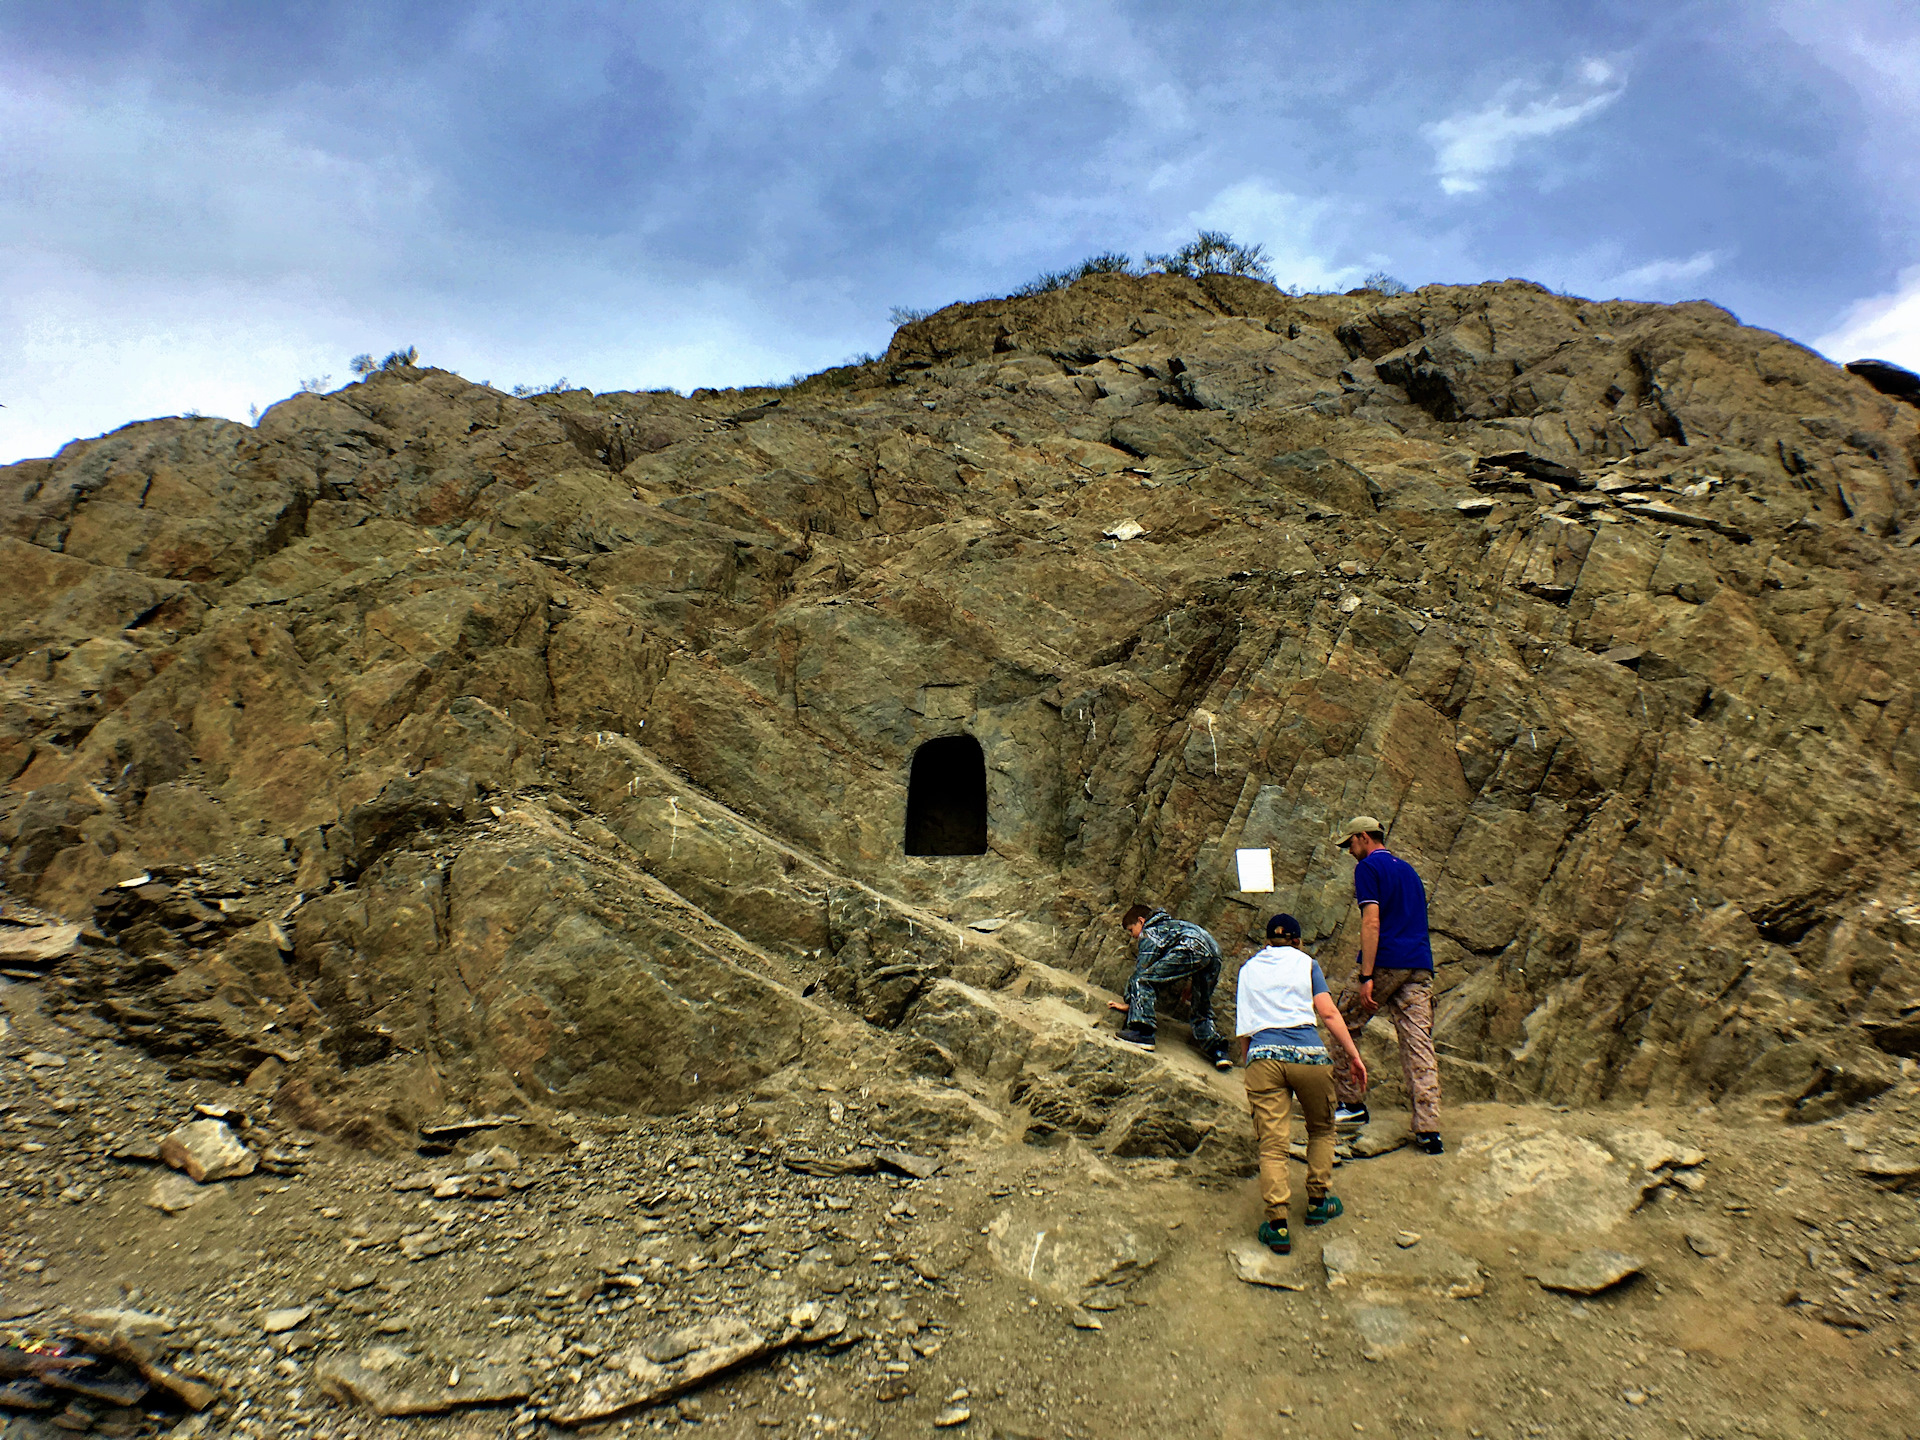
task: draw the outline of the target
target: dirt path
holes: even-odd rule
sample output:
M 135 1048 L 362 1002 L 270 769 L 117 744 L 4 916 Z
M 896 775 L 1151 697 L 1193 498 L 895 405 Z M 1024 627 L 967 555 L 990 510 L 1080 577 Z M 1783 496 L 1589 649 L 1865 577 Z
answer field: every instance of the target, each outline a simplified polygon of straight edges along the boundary
M 1260 1220 L 1253 1181 L 1203 1189 L 1165 1160 L 1111 1161 L 1076 1142 L 954 1150 L 929 1179 L 877 1169 L 863 1143 L 861 1093 L 805 1076 L 672 1121 L 571 1118 L 471 1132 L 448 1155 L 378 1159 L 251 1120 L 242 1133 L 282 1170 L 199 1187 L 131 1154 L 210 1105 L 239 1122 L 251 1096 L 205 1082 L 169 1080 L 152 1060 L 45 1022 L 30 987 L 13 985 L 0 1060 L 0 1340 L 21 1344 L 120 1323 L 181 1372 L 204 1377 L 220 1398 L 200 1416 L 159 1403 L 72 1406 L 105 1435 L 528 1436 L 601 1406 L 574 1434 L 694 1426 L 713 1436 L 916 1435 L 964 1412 L 952 1433 L 981 1435 L 1906 1436 L 1917 1431 L 1912 1279 L 1920 1254 L 1915 1199 L 1863 1175 L 1908 1152 L 1920 1088 L 1913 1079 L 1842 1121 L 1803 1130 L 1725 1113 L 1642 1109 L 1583 1114 L 1480 1104 L 1450 1111 L 1445 1157 L 1395 1150 L 1335 1171 L 1348 1214 L 1320 1231 L 1297 1226 L 1284 1289 L 1242 1283 L 1226 1256 Z M 1590 1299 L 1545 1291 L 1533 1276 L 1595 1246 L 1641 1260 L 1639 1276 Z M 655 1404 L 620 1408 L 638 1373 L 677 1384 L 725 1332 L 760 1342 L 744 1364 Z M 339 1378 L 373 1368 L 390 1390 L 449 1413 L 380 1419 Z M 3 1410 L 5 1440 L 72 1434 L 43 1415 Z M 199 1201 L 171 1215 L 150 1203 L 165 1186 Z M 692 1335 L 693 1351 L 656 1362 L 670 1333 Z M 490 1405 L 463 1402 L 477 1384 L 500 1393 Z

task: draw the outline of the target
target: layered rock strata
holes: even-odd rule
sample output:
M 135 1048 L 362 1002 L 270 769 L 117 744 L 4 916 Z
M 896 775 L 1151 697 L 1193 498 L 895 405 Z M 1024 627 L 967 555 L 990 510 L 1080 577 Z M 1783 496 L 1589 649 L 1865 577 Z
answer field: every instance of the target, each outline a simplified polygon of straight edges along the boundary
M 147 421 L 0 471 L 4 883 L 36 923 L 85 922 L 83 944 L 53 963 L 70 1012 L 205 1074 L 246 1077 L 302 1123 L 393 1144 L 431 1115 L 556 1105 L 665 1111 L 758 1081 L 802 1057 L 852 1057 L 896 1085 L 901 1134 L 1025 1127 L 1135 1153 L 1244 1165 L 1244 1122 L 1190 1057 L 1122 1052 L 1093 1025 L 1130 961 L 1117 911 L 1143 897 L 1211 926 L 1238 964 L 1270 908 L 1292 910 L 1332 972 L 1356 945 L 1348 862 L 1324 842 L 1335 820 L 1372 811 L 1429 881 L 1440 970 L 1439 1036 L 1454 1094 L 1565 1100 L 1757 1097 L 1812 1118 L 1882 1090 L 1920 1047 L 1920 902 L 1914 876 L 1920 409 L 1710 305 L 1589 304 L 1522 283 L 1294 298 L 1252 280 L 1098 277 L 1044 297 L 952 307 L 898 332 L 885 358 L 776 391 L 511 397 L 440 370 L 404 368 L 271 407 L 254 428 L 206 418 Z M 985 771 L 985 853 L 906 854 L 913 756 L 928 739 L 975 740 Z M 1271 848 L 1277 891 L 1235 890 L 1238 847 Z

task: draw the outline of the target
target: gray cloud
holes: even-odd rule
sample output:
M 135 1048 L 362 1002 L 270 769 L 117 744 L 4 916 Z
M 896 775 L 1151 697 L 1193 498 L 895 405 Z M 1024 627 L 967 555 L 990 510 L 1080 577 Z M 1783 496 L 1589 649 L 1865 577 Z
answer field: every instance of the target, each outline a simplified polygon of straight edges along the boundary
M 1526 143 L 1544 140 L 1596 116 L 1625 93 L 1624 78 L 1605 60 L 1589 59 L 1579 65 L 1573 86 L 1542 95 L 1538 86 L 1524 80 L 1511 81 L 1480 107 L 1457 112 L 1422 128 L 1437 153 L 1435 170 L 1441 189 L 1451 196 L 1484 191 L 1488 178 L 1510 166 Z
M 0 455 L 28 454 L 134 416 L 190 407 L 241 415 L 363 350 L 406 344 L 480 379 L 692 386 L 772 379 L 885 345 L 887 309 L 994 293 L 1099 249 L 1159 250 L 1206 223 L 1268 245 L 1284 282 L 1336 287 L 1381 267 L 1413 283 L 1519 274 L 1590 293 L 1705 294 L 1788 333 L 1824 333 L 1862 296 L 1890 294 L 1915 256 L 1910 185 L 1862 134 L 1912 135 L 1911 16 L 1879 3 L 1821 7 L 1824 22 L 1714 2 L 1665 11 L 1513 0 L 1466 7 L 1435 0 L 1287 8 L 1268 5 L 783 3 L 467 5 L 36 4 L 0 11 L 0 330 L 23 338 L 0 356 Z

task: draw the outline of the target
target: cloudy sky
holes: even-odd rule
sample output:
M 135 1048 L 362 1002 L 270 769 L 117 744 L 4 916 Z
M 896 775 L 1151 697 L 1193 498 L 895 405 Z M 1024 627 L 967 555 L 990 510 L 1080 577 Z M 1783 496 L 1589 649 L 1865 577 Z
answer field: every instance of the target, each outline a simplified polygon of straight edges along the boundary
M 415 344 L 423 359 L 502 386 L 562 378 L 599 389 L 761 383 L 885 348 L 889 309 L 992 295 L 1098 250 L 1159 251 L 1206 225 L 1267 246 L 1282 284 L 1341 289 L 1380 269 L 1413 284 L 1524 276 L 1579 295 L 1711 300 L 1844 360 L 1872 353 L 1920 368 L 1920 15 L 1914 1 L 1367 0 L 988 0 L 694 0 L 648 3 L 187 3 L 183 0 L 6 0 L 0 27 L 0 461 L 40 454 L 129 420 L 191 409 L 242 418 L 313 379 L 345 383 L 352 354 Z

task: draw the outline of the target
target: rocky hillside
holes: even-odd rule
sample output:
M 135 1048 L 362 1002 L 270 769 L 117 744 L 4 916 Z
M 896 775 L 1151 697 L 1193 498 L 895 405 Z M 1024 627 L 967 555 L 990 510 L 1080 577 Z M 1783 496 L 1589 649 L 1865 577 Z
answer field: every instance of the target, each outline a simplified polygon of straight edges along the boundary
M 1111 1152 L 1241 1167 L 1244 1124 L 1186 1056 L 1123 1054 L 1088 1023 L 1129 964 L 1117 912 L 1142 897 L 1210 925 L 1236 959 L 1271 908 L 1294 911 L 1330 965 L 1355 946 L 1348 861 L 1324 842 L 1339 817 L 1377 812 L 1432 889 L 1449 1085 L 1458 1098 L 1761 1100 L 1810 1119 L 1880 1092 L 1920 1048 L 1920 897 L 1914 881 L 1920 409 L 1710 305 L 1587 304 L 1523 283 L 1295 298 L 1247 279 L 1099 276 L 1040 298 L 952 307 L 898 332 L 885 358 L 775 391 L 511 396 L 436 369 L 401 368 L 276 405 L 253 427 L 200 418 L 150 420 L 0 471 L 8 964 L 47 983 L 66 1024 L 125 1038 L 186 1072 L 270 1093 L 276 1118 L 372 1146 L 410 1144 L 434 1116 L 565 1108 L 671 1112 L 759 1082 L 801 1058 L 865 1066 L 888 1134 L 1083 1133 Z M 1237 893 L 1233 851 L 1271 847 L 1277 892 Z M 964 836 L 984 818 L 985 854 L 917 854 Z

